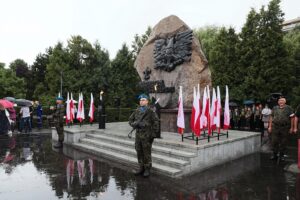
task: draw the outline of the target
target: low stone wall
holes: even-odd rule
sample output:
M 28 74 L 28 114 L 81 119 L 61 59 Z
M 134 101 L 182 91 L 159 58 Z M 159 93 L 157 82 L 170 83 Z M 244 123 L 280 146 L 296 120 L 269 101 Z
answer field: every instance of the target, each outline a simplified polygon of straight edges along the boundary
M 202 145 L 197 148 L 197 156 L 191 159 L 191 163 L 190 168 L 186 168 L 183 173 L 186 174 L 204 170 L 223 163 L 243 157 L 260 151 L 261 142 L 260 133 L 246 132 L 238 132 L 244 136 L 237 138 L 230 138 L 229 134 L 229 138 L 223 141 L 219 141 L 218 143 L 209 143 Z

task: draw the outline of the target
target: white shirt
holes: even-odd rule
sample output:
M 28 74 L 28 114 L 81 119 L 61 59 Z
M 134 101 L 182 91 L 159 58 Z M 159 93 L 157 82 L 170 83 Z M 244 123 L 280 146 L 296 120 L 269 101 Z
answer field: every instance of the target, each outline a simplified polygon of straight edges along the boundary
M 22 114 L 22 118 L 29 117 L 30 117 L 30 111 L 29 107 L 22 107 L 20 111 Z
M 262 114 L 265 115 L 270 115 L 272 112 L 270 108 L 265 108 L 262 110 Z

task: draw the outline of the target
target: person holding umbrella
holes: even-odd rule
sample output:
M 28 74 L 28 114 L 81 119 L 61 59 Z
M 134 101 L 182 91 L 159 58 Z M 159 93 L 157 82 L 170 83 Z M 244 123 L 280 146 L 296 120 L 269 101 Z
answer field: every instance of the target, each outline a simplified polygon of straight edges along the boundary
M 13 107 L 13 103 L 10 102 L 6 100 L 2 99 L 0 101 L 0 135 L 5 134 L 7 134 L 10 126 L 9 118 L 8 118 L 6 109 L 9 108 Z

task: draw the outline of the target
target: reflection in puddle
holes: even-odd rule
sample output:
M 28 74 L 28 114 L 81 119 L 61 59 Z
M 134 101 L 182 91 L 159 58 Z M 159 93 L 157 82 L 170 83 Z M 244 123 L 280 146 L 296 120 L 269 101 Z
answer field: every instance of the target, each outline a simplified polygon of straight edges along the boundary
M 283 171 L 283 166 L 278 166 L 268 160 L 268 155 L 264 154 L 257 154 L 219 166 L 213 168 L 209 170 L 179 179 L 172 179 L 154 174 L 148 179 L 133 176 L 129 167 L 123 167 L 123 165 L 106 161 L 77 151 L 67 146 L 64 147 L 63 152 L 56 152 L 52 147 L 51 141 L 49 135 L 39 135 L 25 136 L 19 135 L 11 138 L 0 138 L 0 199 L 105 199 L 128 199 L 154 200 L 152 199 L 203 200 L 254 199 L 272 200 L 281 199 L 300 199 L 300 175 L 291 174 Z M 291 156 L 290 161 L 295 163 L 296 156 Z

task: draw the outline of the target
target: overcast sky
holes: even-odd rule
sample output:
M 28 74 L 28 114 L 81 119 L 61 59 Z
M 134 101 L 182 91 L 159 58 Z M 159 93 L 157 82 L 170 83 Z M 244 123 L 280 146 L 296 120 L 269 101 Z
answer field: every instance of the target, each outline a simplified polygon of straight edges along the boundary
M 108 50 L 111 58 L 114 58 L 116 53 L 121 47 L 122 43 L 126 42 L 130 46 L 135 34 L 143 34 L 146 30 L 147 26 L 155 26 L 161 19 L 170 15 L 176 15 L 192 28 L 202 27 L 208 25 L 227 26 L 233 26 L 238 32 L 245 22 L 247 15 L 252 7 L 257 10 L 263 5 L 267 5 L 269 0 L 101 0 L 0 0 L 0 62 L 5 62 L 7 67 L 14 59 L 20 58 L 24 60 L 31 66 L 37 54 L 45 52 L 46 47 L 53 46 L 59 41 L 65 43 L 73 35 L 80 35 L 93 44 L 97 39 L 103 48 Z M 300 17 L 300 0 L 283 0 L 281 4 L 281 8 L 285 14 L 285 20 Z

